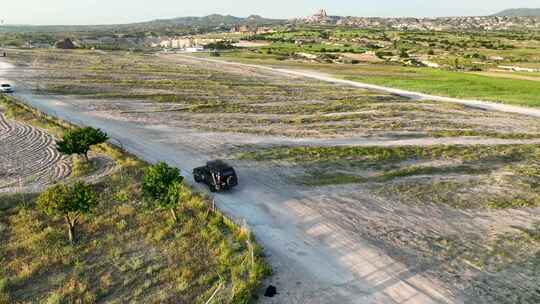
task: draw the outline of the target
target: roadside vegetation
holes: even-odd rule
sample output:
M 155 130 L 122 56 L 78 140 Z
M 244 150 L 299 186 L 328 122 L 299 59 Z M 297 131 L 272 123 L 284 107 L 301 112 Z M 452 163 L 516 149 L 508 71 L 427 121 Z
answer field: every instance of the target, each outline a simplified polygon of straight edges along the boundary
M 149 165 L 107 144 L 101 144 L 94 149 L 114 159 L 116 170 L 92 183 L 59 184 L 42 193 L 0 193 L 0 265 L 0 303 L 28 302 L 33 303 L 84 303 L 133 301 L 152 303 L 174 302 L 179 303 L 205 303 L 213 294 L 215 303 L 248 303 L 254 298 L 262 280 L 271 271 L 263 259 L 262 251 L 247 228 L 239 227 L 213 208 L 206 197 L 192 191 L 178 179 L 181 195 L 176 197 L 180 203 L 163 211 L 144 199 L 143 178 L 150 169 Z M 29 123 L 61 133 L 69 129 L 67 125 L 10 102 L 7 111 Z M 177 221 L 171 220 L 170 208 L 174 208 Z
M 76 155 L 83 156 L 88 163 L 89 159 L 88 154 L 92 146 L 93 146 L 105 143 L 109 138 L 105 133 L 98 129 L 95 129 L 91 127 L 86 127 L 84 128 L 79 128 L 72 130 L 67 130 L 64 135 L 61 141 L 57 141 L 57 147 L 58 151 L 64 154 L 69 155 Z

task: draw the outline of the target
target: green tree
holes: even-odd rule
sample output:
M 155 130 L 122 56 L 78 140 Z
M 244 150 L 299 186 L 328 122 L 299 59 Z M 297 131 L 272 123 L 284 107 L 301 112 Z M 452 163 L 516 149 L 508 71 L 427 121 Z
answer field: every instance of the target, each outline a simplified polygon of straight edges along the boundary
M 75 238 L 75 227 L 80 216 L 88 214 L 97 206 L 96 192 L 89 186 L 82 182 L 78 182 L 70 186 L 62 184 L 55 185 L 48 189 L 39 196 L 37 202 L 39 208 L 48 215 L 53 216 L 63 216 L 66 222 L 68 229 L 69 242 L 73 243 Z
M 61 153 L 65 154 L 70 155 L 76 154 L 84 156 L 85 160 L 88 161 L 88 152 L 92 146 L 106 142 L 109 138 L 106 133 L 105 133 L 99 129 L 96 129 L 91 127 L 87 127 L 74 130 L 70 130 L 65 133 L 61 141 L 57 143 L 57 150 Z
M 178 220 L 175 210 L 181 198 L 183 190 L 183 186 L 182 184 L 183 178 L 180 174 L 180 170 L 169 166 L 164 162 L 160 162 L 155 165 L 148 167 L 145 171 L 142 184 L 143 195 L 159 208 L 171 210 L 170 211 L 174 221 Z

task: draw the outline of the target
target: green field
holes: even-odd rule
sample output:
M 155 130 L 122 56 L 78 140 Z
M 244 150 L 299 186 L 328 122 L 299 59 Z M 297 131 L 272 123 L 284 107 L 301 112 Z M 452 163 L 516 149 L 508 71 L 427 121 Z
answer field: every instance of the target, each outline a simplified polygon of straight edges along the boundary
M 279 29 L 274 33 L 255 36 L 248 38 L 254 40 L 264 40 L 272 44 L 262 47 L 239 50 L 220 54 L 223 59 L 250 63 L 319 71 L 338 77 L 366 83 L 392 87 L 436 95 L 468 99 L 476 99 L 535 107 L 540 106 L 539 94 L 540 88 L 537 82 L 538 72 L 516 72 L 506 69 L 503 74 L 501 66 L 527 68 L 538 68 L 540 64 L 540 39 L 538 31 L 443 31 L 360 29 L 324 26 L 301 26 L 291 29 Z
M 483 100 L 535 107 L 540 107 L 540 85 L 537 81 L 527 80 L 498 78 L 471 74 L 467 73 L 432 69 L 428 68 L 403 68 L 402 70 L 394 74 L 386 76 L 379 76 L 369 75 L 369 72 L 363 75 L 363 71 L 359 71 L 357 76 L 346 76 L 345 78 L 350 80 L 398 88 L 403 89 L 436 95 L 458 98 Z
M 267 65 L 276 67 L 303 70 L 311 70 L 329 74 L 338 78 L 402 89 L 441 96 L 468 99 L 475 99 L 534 107 L 540 107 L 540 86 L 538 81 L 485 76 L 463 71 L 458 71 L 428 68 L 409 67 L 393 64 L 372 64 L 342 65 L 319 63 L 307 63 L 278 60 L 274 55 L 238 51 L 240 52 L 222 54 L 221 59 L 246 63 Z

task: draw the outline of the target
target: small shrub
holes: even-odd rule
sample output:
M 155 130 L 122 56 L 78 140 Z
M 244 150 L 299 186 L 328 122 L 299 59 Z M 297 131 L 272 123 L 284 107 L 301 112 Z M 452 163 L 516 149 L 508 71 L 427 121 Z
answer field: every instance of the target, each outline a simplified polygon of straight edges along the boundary
M 510 199 L 504 199 L 491 201 L 487 203 L 487 207 L 491 209 L 510 209 L 525 208 L 536 207 L 540 206 L 540 197 L 538 197 L 534 199 L 524 199 L 520 198 Z
M 80 158 L 79 157 L 75 157 L 72 162 L 72 175 L 75 177 L 80 177 L 89 175 L 91 173 L 95 170 L 95 164 L 89 161 L 84 161 Z
M 143 178 L 142 187 L 144 195 L 157 207 L 170 210 L 172 216 L 174 221 L 178 221 L 177 215 L 175 210 L 177 207 L 180 200 L 183 196 L 185 187 L 182 183 L 183 179 L 178 169 L 170 167 L 165 162 L 160 162 L 155 165 L 148 167 Z
M 90 127 L 79 129 L 66 131 L 61 141 L 57 142 L 57 148 L 59 152 L 67 155 L 71 155 L 76 154 L 84 156 L 85 160 L 88 161 L 88 153 L 91 147 L 95 145 L 101 144 L 105 142 L 109 139 L 106 133 L 102 132 L 101 130 Z
M 71 186 L 68 186 L 61 184 L 51 187 L 41 194 L 38 199 L 38 205 L 41 210 L 47 214 L 53 216 L 63 216 L 68 226 L 68 233 L 70 242 L 74 242 L 75 227 L 80 216 L 91 213 L 93 209 L 97 204 L 96 194 L 91 187 L 81 182 L 78 182 Z

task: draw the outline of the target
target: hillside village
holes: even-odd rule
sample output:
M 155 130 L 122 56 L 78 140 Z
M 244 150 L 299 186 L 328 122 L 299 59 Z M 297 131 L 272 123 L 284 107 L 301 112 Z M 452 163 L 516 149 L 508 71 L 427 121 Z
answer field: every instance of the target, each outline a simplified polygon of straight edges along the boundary
M 293 20 L 297 24 L 319 24 L 356 27 L 361 28 L 389 28 L 407 30 L 433 30 L 437 31 L 452 30 L 468 30 L 472 29 L 495 30 L 509 30 L 517 28 L 534 29 L 540 29 L 540 17 L 521 17 L 515 16 L 511 17 L 503 16 L 485 16 L 463 17 L 418 18 L 390 18 L 368 17 L 350 17 L 331 16 L 327 14 L 326 10 L 322 9 L 314 15 Z

